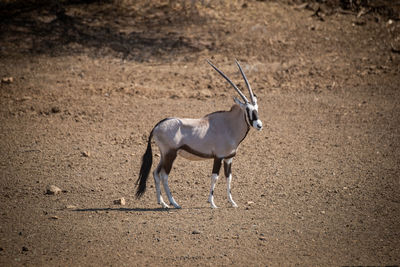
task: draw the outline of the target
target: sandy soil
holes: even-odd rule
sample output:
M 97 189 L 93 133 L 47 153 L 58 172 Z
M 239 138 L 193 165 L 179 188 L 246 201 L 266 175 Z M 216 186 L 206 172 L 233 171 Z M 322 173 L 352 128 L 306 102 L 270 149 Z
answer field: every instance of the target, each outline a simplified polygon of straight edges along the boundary
M 315 15 L 315 6 L 297 6 L 288 1 L 239 1 L 199 4 L 193 9 L 180 7 L 179 2 L 172 4 L 119 1 L 112 4 L 67 5 L 64 18 L 43 10 L 28 10 L 1 21 L 0 56 L 0 215 L 0 266 L 152 266 L 160 264 L 186 266 L 264 266 L 391 265 L 400 264 L 400 63 L 399 44 L 400 22 L 383 14 L 372 12 L 361 14 L 322 9 Z M 226 180 L 221 176 L 215 192 L 216 210 L 212 210 L 207 202 L 213 161 L 192 162 L 178 157 L 171 172 L 170 187 L 182 210 L 162 210 L 156 203 L 153 180 L 149 179 L 148 190 L 141 200 L 134 199 L 135 183 L 149 132 L 158 121 L 168 116 L 199 117 L 217 110 L 228 110 L 233 103 L 234 90 L 204 61 L 209 58 L 243 88 L 244 84 L 234 64 L 235 57 L 240 60 L 259 100 L 260 115 L 265 127 L 262 132 L 251 131 L 241 145 L 233 162 L 233 198 L 240 207 L 232 209 L 226 199 Z M 47 185 L 55 185 L 63 190 L 57 195 L 45 194 Z M 120 197 L 126 198 L 126 205 L 113 204 Z

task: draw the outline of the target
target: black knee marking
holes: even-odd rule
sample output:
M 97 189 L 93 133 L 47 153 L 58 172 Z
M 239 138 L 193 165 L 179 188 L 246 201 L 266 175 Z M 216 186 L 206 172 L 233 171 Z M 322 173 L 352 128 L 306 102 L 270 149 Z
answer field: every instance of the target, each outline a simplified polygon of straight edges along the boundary
M 232 163 L 227 163 L 225 160 L 224 163 L 224 173 L 227 179 L 231 173 L 231 167 Z
M 220 170 L 222 162 L 222 159 L 220 158 L 214 158 L 213 168 L 212 173 L 215 174 L 219 175 Z
M 211 193 L 211 195 L 214 195 L 214 190 L 212 190 Z

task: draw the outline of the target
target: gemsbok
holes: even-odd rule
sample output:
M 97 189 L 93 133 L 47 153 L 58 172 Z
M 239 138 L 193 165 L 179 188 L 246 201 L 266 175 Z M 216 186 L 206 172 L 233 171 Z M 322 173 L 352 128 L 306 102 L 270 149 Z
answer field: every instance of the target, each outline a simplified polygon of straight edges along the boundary
M 257 97 L 253 93 L 249 83 L 238 61 L 236 63 L 248 89 L 251 102 L 246 97 L 232 81 L 221 71 L 209 61 L 207 61 L 216 71 L 228 81 L 242 98 L 243 102 L 234 96 L 234 104 L 229 111 L 218 111 L 207 115 L 200 119 L 178 118 L 166 118 L 157 123 L 150 133 L 147 144 L 147 148 L 142 158 L 142 162 L 138 179 L 136 183 L 137 187 L 136 197 L 139 198 L 145 193 L 147 180 L 152 164 L 152 154 L 151 139 L 154 138 L 155 142 L 159 148 L 160 152 L 160 161 L 153 173 L 155 184 L 158 204 L 165 208 L 170 208 L 164 201 L 161 195 L 160 181 L 162 181 L 165 192 L 171 205 L 179 209 L 180 207 L 173 197 L 168 185 L 168 176 L 170 172 L 174 161 L 178 155 L 191 160 L 214 159 L 211 180 L 211 187 L 208 200 L 212 208 L 217 208 L 214 202 L 214 191 L 222 163 L 224 163 L 224 173 L 227 179 L 227 189 L 228 199 L 233 207 L 238 207 L 231 197 L 231 184 L 232 176 L 231 171 L 232 159 L 236 154 L 239 144 L 243 141 L 251 127 L 261 131 L 263 123 L 259 120 L 258 113 Z

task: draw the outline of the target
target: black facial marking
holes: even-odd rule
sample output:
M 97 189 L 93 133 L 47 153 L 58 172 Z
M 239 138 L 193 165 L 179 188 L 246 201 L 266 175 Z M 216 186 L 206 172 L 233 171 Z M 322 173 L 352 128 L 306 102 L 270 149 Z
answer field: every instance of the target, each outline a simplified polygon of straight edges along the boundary
M 246 107 L 246 112 L 249 126 L 253 126 L 253 123 L 258 120 L 258 111 L 256 109 L 250 110 L 250 108 Z
M 246 112 L 249 125 L 252 126 L 254 122 L 258 120 L 258 111 L 255 109 L 250 110 L 250 108 L 248 107 L 246 107 Z
M 252 120 L 251 114 L 252 115 L 250 112 L 250 108 L 248 107 L 246 107 L 246 112 L 249 122 L 253 121 Z
M 258 114 L 257 110 L 253 110 L 253 114 L 252 115 L 253 121 L 258 119 Z

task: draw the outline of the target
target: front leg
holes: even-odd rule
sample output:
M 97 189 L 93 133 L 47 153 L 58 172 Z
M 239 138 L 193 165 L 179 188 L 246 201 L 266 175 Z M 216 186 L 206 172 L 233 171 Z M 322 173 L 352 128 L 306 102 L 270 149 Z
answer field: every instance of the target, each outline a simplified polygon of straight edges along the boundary
M 232 176 L 231 172 L 232 158 L 228 158 L 230 159 L 224 159 L 224 171 L 227 181 L 227 191 L 228 199 L 232 206 L 233 207 L 238 207 L 238 205 L 233 201 L 231 193 L 231 186 Z
M 211 178 L 211 187 L 209 196 L 208 201 L 211 205 L 211 208 L 217 208 L 217 207 L 214 202 L 214 191 L 216 183 L 218 179 L 219 173 L 221 167 L 222 159 L 216 158 L 214 160 L 212 175 Z

